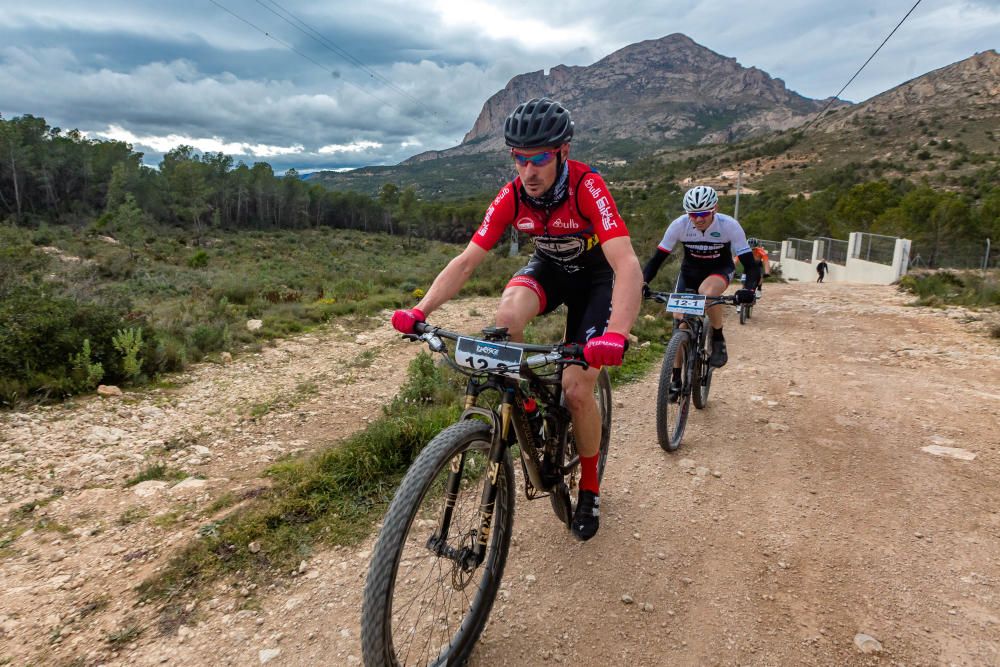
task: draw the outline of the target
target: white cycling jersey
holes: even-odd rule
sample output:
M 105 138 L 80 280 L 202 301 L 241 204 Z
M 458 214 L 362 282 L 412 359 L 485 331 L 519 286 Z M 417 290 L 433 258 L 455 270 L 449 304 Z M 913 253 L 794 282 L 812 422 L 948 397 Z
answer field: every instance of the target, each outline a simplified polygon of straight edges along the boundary
M 699 231 L 692 223 L 690 217 L 685 213 L 671 222 L 658 246 L 660 250 L 670 253 L 679 241 L 684 246 L 685 252 L 681 267 L 696 268 L 714 268 L 733 267 L 733 255 L 738 256 L 751 251 L 744 231 L 736 218 L 717 212 L 712 224 L 703 231 Z

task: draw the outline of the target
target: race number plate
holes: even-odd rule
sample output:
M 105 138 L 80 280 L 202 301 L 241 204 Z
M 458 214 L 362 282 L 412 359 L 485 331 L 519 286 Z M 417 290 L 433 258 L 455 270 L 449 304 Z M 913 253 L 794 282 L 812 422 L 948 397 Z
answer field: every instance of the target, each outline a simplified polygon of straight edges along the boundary
M 682 293 L 673 293 L 669 296 L 666 308 L 667 312 L 696 315 L 703 315 L 705 311 L 706 296 L 702 295 Z
M 478 370 L 496 370 L 515 375 L 518 374 L 525 350 L 516 347 L 512 347 L 499 343 L 464 337 L 460 337 L 457 342 L 455 353 L 455 359 L 460 365 Z

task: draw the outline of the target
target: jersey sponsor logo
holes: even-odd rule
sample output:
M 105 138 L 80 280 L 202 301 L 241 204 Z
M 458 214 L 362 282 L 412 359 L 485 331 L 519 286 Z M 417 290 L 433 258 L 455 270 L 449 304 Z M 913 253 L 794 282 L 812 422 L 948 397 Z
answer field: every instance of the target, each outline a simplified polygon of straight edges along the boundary
M 573 236 L 539 236 L 534 238 L 535 245 L 540 253 L 558 262 L 564 263 L 577 258 L 583 253 L 586 247 L 586 241 L 581 238 Z
M 529 217 L 525 217 L 518 220 L 516 224 L 517 229 L 524 231 L 530 231 L 534 230 L 536 226 L 536 221 Z
M 507 196 L 511 190 L 509 186 L 505 186 L 498 194 L 494 200 L 493 203 L 494 206 L 499 205 L 503 198 Z
M 601 189 L 595 185 L 595 179 L 589 178 L 584 181 L 584 185 L 590 194 L 596 199 L 600 197 L 602 193 Z
M 611 206 L 609 198 L 606 196 L 602 196 L 595 201 L 597 205 L 602 218 L 602 224 L 605 230 L 608 231 L 618 226 L 616 221 L 613 218 L 613 210 Z
M 712 232 L 711 231 L 710 236 L 718 238 L 719 237 L 721 237 L 721 233 L 716 231 L 717 232 Z
M 564 221 L 560 218 L 559 218 L 549 223 L 549 226 L 555 229 L 578 230 L 582 227 L 572 218 L 567 221 Z

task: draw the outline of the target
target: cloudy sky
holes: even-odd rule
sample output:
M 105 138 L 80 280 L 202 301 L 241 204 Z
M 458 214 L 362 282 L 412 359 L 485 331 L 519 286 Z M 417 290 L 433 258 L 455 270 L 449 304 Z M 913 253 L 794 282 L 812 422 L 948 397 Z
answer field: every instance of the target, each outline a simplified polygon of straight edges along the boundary
M 171 0 L 167 2 L 127 0 L 0 0 L 0 115 L 7 119 L 24 113 L 43 117 L 53 126 L 79 129 L 92 137 L 128 140 L 154 166 L 171 147 L 185 143 L 203 151 L 222 151 L 248 163 L 267 160 L 278 172 L 293 166 L 301 171 L 395 163 L 420 151 L 453 147 L 471 127 L 485 100 L 516 75 L 561 64 L 587 65 L 628 44 L 681 31 L 714 51 L 783 79 L 789 88 L 809 97 L 823 98 L 836 93 L 912 5 L 914 0 L 744 0 L 640 0 L 633 2 L 430 0 L 421 3 L 386 0 Z M 925 0 L 842 97 L 859 102 L 918 75 L 1000 45 L 1000 0 Z

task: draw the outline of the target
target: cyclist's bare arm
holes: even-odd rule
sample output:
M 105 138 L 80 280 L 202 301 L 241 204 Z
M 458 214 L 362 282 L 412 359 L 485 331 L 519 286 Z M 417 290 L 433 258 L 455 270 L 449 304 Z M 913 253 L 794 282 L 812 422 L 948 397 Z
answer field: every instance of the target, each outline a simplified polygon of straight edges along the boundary
M 424 315 L 428 315 L 457 294 L 489 252 L 471 241 L 464 251 L 450 261 L 448 265 L 439 273 L 424 297 L 416 306 Z
M 612 310 L 608 330 L 626 335 L 631 329 L 640 310 L 643 280 L 643 274 L 629 237 L 618 237 L 602 243 L 603 252 L 615 275 L 615 279 L 612 295 Z

